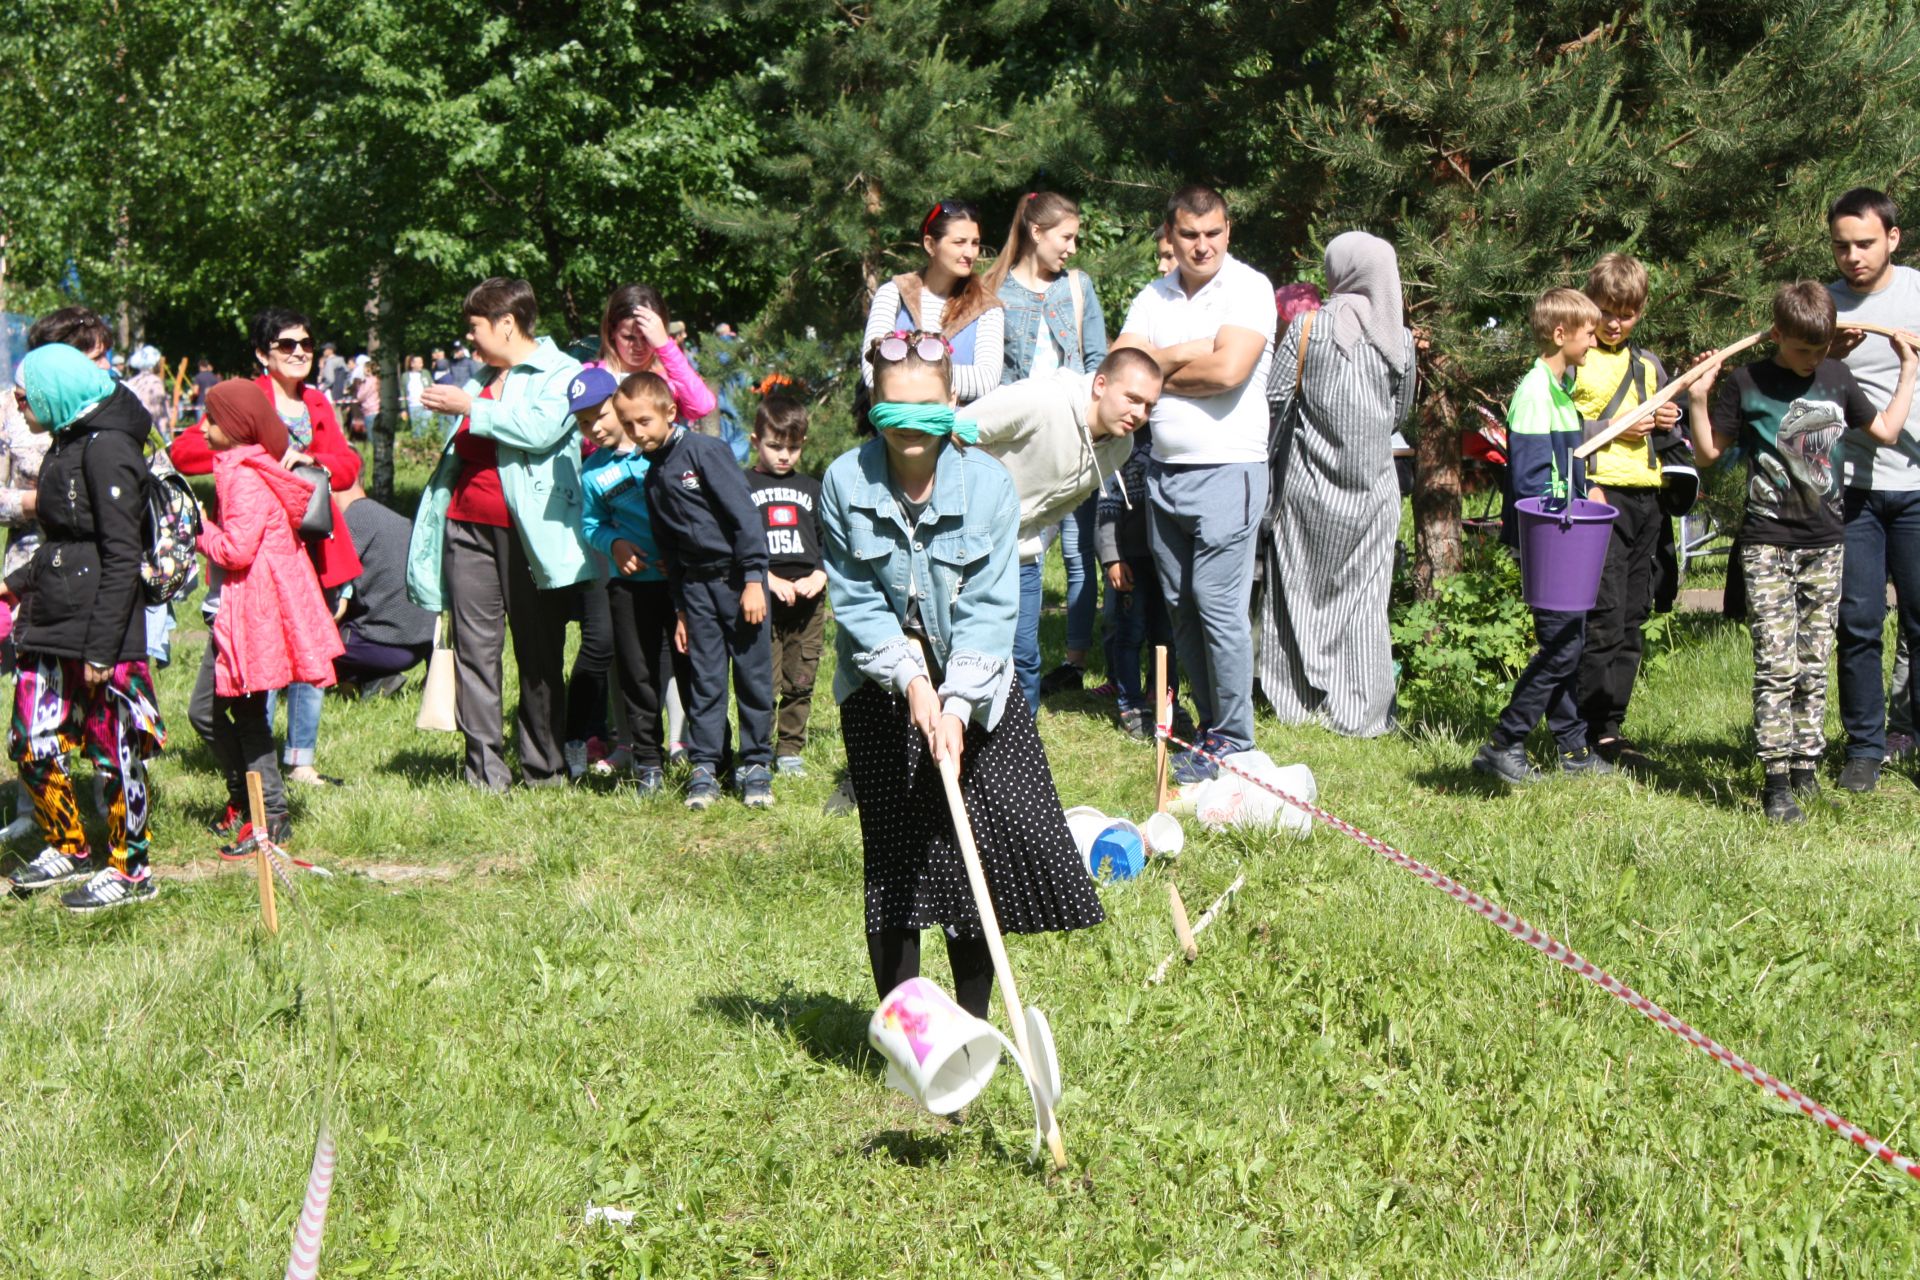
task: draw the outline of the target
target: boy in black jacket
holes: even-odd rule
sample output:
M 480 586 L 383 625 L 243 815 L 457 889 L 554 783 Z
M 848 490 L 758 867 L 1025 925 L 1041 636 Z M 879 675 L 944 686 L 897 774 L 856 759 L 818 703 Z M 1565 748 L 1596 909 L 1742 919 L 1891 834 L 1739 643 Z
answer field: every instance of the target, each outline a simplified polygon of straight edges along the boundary
M 31 429 L 55 434 L 37 487 L 37 519 L 44 538 L 32 561 L 7 578 L 8 593 L 25 600 L 17 633 L 18 675 L 8 748 L 33 799 L 47 848 L 8 876 L 17 892 L 85 882 L 60 899 L 71 911 L 86 912 L 153 898 L 156 889 L 148 870 L 150 797 L 144 761 L 164 745 L 164 731 L 147 665 L 140 576 L 146 467 L 144 448 L 152 420 L 137 398 L 77 349 L 58 342 L 32 350 L 22 363 L 17 402 Z M 84 745 L 104 781 L 110 836 L 109 866 L 99 867 L 89 848 L 67 768 L 67 755 Z
M 669 582 L 678 613 L 674 643 L 689 658 L 688 735 L 692 768 L 685 799 L 688 809 L 706 809 L 719 797 L 719 777 L 728 754 L 727 685 L 730 664 L 740 727 L 740 763 L 733 780 L 745 804 L 764 808 L 773 805 L 771 782 L 772 675 L 764 581 L 769 561 L 759 516 L 745 478 L 727 444 L 675 423 L 676 401 L 670 386 L 655 374 L 635 372 L 622 382 L 613 404 L 623 430 L 649 458 L 645 490 L 656 542 L 668 564 Z

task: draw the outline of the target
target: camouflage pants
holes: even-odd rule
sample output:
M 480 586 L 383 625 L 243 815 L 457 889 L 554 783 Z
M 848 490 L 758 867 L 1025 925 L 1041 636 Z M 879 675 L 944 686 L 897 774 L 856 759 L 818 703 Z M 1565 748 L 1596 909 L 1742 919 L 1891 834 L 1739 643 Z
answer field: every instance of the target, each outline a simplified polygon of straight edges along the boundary
M 1836 612 L 1840 596 L 1843 547 L 1805 549 L 1743 544 L 1740 549 L 1748 593 L 1748 616 L 1755 668 L 1753 692 L 1757 753 L 1765 770 L 1783 770 L 1796 763 L 1809 765 L 1824 752 L 1828 665 L 1833 647 Z

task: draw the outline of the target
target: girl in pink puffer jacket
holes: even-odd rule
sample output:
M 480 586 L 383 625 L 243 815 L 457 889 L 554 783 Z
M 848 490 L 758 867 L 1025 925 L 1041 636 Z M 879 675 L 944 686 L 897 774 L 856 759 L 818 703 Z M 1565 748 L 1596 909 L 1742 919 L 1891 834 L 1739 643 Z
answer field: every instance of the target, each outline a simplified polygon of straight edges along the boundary
M 295 532 L 312 494 L 312 484 L 284 468 L 279 460 L 286 448 L 286 430 L 264 391 L 251 381 L 224 381 L 207 392 L 205 430 L 212 449 L 219 521 L 206 520 L 198 547 L 224 574 L 211 637 L 216 648 L 214 732 L 208 743 L 225 776 L 231 806 L 246 814 L 246 772 L 261 773 L 270 840 L 283 845 L 289 836 L 287 807 L 266 709 L 266 693 L 297 681 L 323 687 L 334 683 L 333 660 L 344 651 L 310 558 Z M 248 825 L 220 852 L 224 858 L 250 858 L 255 834 Z

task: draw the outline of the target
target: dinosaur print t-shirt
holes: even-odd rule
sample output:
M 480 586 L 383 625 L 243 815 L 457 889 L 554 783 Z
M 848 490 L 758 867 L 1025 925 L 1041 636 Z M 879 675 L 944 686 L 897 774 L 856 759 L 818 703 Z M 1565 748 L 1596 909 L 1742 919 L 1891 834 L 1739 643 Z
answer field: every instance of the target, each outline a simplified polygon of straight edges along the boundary
M 1843 540 L 1842 483 L 1836 455 L 1844 431 L 1869 427 L 1876 411 L 1847 365 L 1832 359 L 1822 360 L 1811 376 L 1802 376 L 1768 358 L 1722 376 L 1710 413 L 1715 437 L 1737 449 L 1747 461 L 1748 475 L 1740 539 L 1745 543 L 1798 548 L 1821 548 L 1839 545 Z

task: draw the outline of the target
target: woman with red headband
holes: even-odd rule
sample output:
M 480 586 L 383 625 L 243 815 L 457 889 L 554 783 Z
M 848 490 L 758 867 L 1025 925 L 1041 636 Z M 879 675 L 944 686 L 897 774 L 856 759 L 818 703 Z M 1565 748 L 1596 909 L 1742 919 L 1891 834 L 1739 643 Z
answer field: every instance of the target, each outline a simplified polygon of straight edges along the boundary
M 1004 315 L 1001 301 L 973 269 L 981 253 L 981 224 L 978 209 L 965 201 L 941 201 L 924 217 L 920 233 L 927 261 L 921 271 L 899 275 L 880 287 L 873 297 L 863 339 L 863 351 L 891 332 L 941 333 L 951 348 L 953 394 L 956 404 L 966 405 L 1001 384 L 1004 360 Z M 870 388 L 874 377 L 870 362 L 863 365 L 863 379 Z

